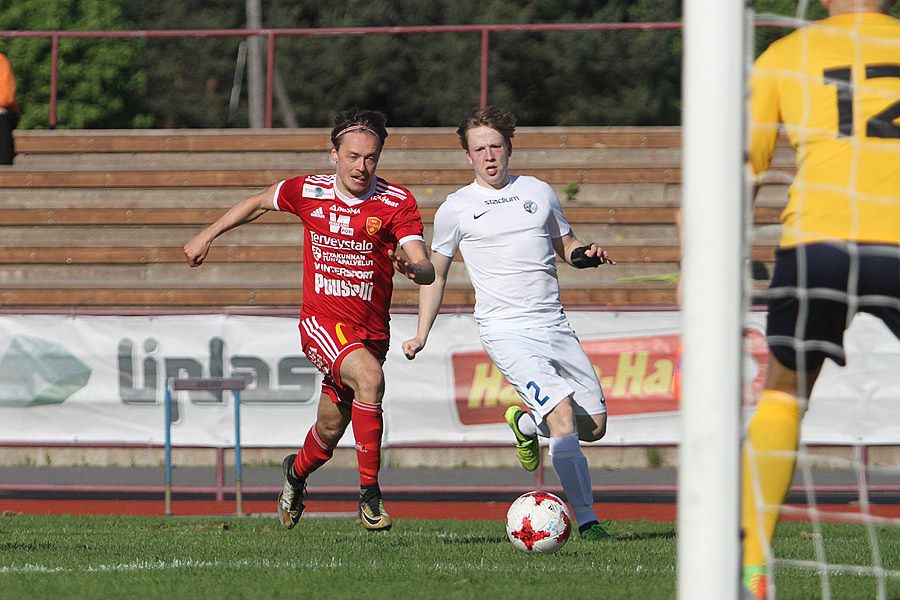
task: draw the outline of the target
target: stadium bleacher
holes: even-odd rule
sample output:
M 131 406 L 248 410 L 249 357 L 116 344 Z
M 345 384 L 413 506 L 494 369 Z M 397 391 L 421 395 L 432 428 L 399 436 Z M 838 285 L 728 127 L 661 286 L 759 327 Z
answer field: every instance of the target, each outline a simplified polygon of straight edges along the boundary
M 272 130 L 234 130 L 136 130 L 16 131 L 16 164 L 0 169 L 0 307 L 143 308 L 295 307 L 301 302 L 302 238 L 299 220 L 292 215 L 271 213 L 218 239 L 202 269 L 189 269 L 180 250 L 183 244 L 240 199 L 282 179 L 297 175 L 332 171 L 328 129 Z M 578 237 L 601 243 L 620 264 L 585 274 L 563 264 L 559 268 L 563 303 L 568 306 L 668 306 L 676 303 L 674 282 L 680 251 L 675 217 L 680 200 L 680 128 L 521 127 L 515 135 L 511 172 L 538 176 L 555 187 Z M 445 196 L 474 178 L 452 129 L 392 128 L 377 171 L 381 177 L 409 188 L 419 201 L 428 240 L 434 212 Z M 753 213 L 755 234 L 751 257 L 763 274 L 771 271 L 785 191 L 783 183 L 764 187 Z M 452 268 L 444 306 L 471 306 L 475 297 L 459 258 Z M 395 277 L 394 307 L 413 307 L 418 297 L 414 283 Z M 782 143 L 776 155 L 776 166 L 789 173 L 793 167 L 792 150 Z

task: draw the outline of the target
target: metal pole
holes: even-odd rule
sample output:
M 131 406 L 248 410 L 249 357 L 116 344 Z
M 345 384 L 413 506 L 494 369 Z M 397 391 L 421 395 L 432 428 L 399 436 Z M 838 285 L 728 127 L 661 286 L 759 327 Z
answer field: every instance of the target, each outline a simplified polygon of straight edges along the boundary
M 299 126 L 282 78 L 276 66 L 274 69 L 274 96 L 277 101 L 282 118 L 285 127 L 290 128 L 296 128 Z M 274 45 L 271 52 L 274 54 Z
M 236 512 L 239 516 L 243 514 L 242 499 L 242 470 L 240 426 L 240 391 L 236 389 L 233 392 L 235 404 L 234 410 L 235 414 L 235 467 L 236 471 L 235 482 L 236 508 Z
M 250 36 L 248 40 L 248 89 L 249 111 L 249 124 L 251 128 L 262 128 L 265 123 L 265 95 L 263 73 L 262 48 L 263 40 L 261 36 Z M 262 29 L 262 12 L 260 0 L 246 0 L 247 29 Z
M 239 106 L 241 92 L 243 84 L 244 73 L 246 69 L 247 57 L 247 48 L 248 44 L 246 40 L 242 40 L 239 45 L 235 68 L 232 90 L 229 103 L 228 124 L 233 125 L 237 119 L 237 113 Z
M 224 500 L 225 482 L 225 450 L 223 446 L 216 449 L 215 486 L 215 495 L 216 501 L 220 502 Z
M 165 394 L 164 412 L 165 426 L 165 448 L 164 452 L 165 456 L 165 489 L 164 493 L 165 503 L 165 516 L 172 516 L 172 473 L 171 450 L 171 391 L 173 384 L 173 378 L 169 378 L 166 385 Z
M 274 45 L 275 37 L 273 33 L 269 32 L 267 39 L 268 40 L 267 49 L 266 72 L 265 103 L 265 127 L 271 130 L 273 121 L 273 100 L 274 78 L 275 68 L 274 63 L 275 43 Z
M 169 389 L 176 391 L 197 391 L 220 392 L 231 390 L 235 397 L 235 449 L 236 471 L 236 490 L 237 514 L 242 514 L 242 479 L 240 429 L 240 400 L 239 391 L 245 387 L 246 383 L 242 377 L 228 377 L 189 378 L 170 378 L 166 391 L 166 479 L 167 514 L 171 514 L 171 473 L 169 419 L 170 412 Z M 224 452 L 218 454 L 217 466 L 217 485 L 220 482 L 220 475 L 224 468 Z M 221 486 L 216 485 L 216 498 L 221 499 Z
M 486 107 L 488 102 L 489 60 L 489 33 L 488 29 L 482 29 L 481 36 L 481 56 L 480 79 L 480 107 Z
M 743 272 L 744 204 L 744 91 L 745 87 L 743 3 L 702 0 L 686 0 L 684 5 L 683 132 L 683 179 L 682 194 L 684 257 L 682 264 L 683 382 L 682 386 L 680 464 L 678 482 L 678 598 L 682 600 L 737 600 L 740 586 L 740 430 L 742 330 L 744 314 Z
M 59 47 L 59 35 L 53 35 L 51 38 L 51 69 L 50 92 L 50 100 L 49 129 L 55 129 L 57 124 L 57 106 L 58 84 L 58 69 Z

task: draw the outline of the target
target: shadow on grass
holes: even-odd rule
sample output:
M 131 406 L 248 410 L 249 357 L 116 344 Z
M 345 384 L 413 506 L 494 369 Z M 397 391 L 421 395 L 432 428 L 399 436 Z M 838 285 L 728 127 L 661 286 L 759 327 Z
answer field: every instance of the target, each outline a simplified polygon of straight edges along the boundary
M 446 545 L 467 544 L 476 544 L 480 545 L 494 543 L 499 544 L 508 542 L 507 536 L 464 536 L 466 537 L 452 538 L 442 538 L 441 542 Z
M 7 542 L 0 545 L 0 550 L 17 551 L 28 551 L 47 550 L 52 548 L 52 544 L 48 542 L 36 542 L 32 541 L 27 543 L 17 542 Z
M 659 539 L 672 539 L 676 538 L 676 530 L 670 530 L 669 531 L 655 532 L 649 532 L 637 534 L 632 532 L 627 532 L 619 534 L 615 536 L 615 541 L 635 541 Z

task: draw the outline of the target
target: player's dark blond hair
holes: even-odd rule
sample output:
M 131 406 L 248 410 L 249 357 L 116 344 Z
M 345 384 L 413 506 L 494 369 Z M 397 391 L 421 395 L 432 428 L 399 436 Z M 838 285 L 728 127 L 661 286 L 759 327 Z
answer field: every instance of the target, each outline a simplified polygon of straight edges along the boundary
M 335 125 L 331 132 L 331 140 L 334 147 L 339 148 L 341 138 L 346 132 L 362 130 L 369 131 L 377 135 L 380 141 L 380 150 L 388 134 L 386 128 L 386 118 L 384 114 L 378 111 L 362 109 L 355 106 L 339 113 L 334 120 Z
M 471 129 L 482 126 L 490 127 L 501 133 L 509 151 L 512 147 L 511 140 L 514 136 L 515 127 L 515 116 L 510 112 L 503 112 L 493 105 L 488 107 L 472 109 L 468 112 L 460 123 L 456 132 L 459 138 L 462 147 L 467 153 L 469 150 L 467 136 L 467 132 Z

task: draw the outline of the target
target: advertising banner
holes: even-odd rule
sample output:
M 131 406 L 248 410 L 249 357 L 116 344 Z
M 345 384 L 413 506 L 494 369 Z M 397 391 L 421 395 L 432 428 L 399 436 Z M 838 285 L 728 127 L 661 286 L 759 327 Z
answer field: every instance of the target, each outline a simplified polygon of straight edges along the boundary
M 244 446 L 298 447 L 315 418 L 322 376 L 300 351 L 297 319 L 284 317 L 179 314 L 160 316 L 106 316 L 0 315 L 0 442 L 162 443 L 164 439 L 164 402 L 166 381 L 173 377 L 243 377 L 248 385 L 241 393 L 241 435 Z M 392 346 L 385 364 L 385 443 L 509 443 L 512 437 L 502 415 L 509 405 L 523 402 L 481 349 L 476 324 L 470 314 L 439 314 L 425 349 L 411 362 L 401 353 L 401 343 L 416 333 L 416 315 L 396 314 L 392 316 Z M 567 314 L 604 388 L 609 416 L 608 433 L 599 445 L 676 444 L 679 439 L 677 384 L 681 322 L 677 311 L 624 312 L 574 311 Z M 810 443 L 900 443 L 900 371 L 900 344 L 878 320 L 862 314 L 853 323 L 845 339 L 849 365 L 842 369 L 826 362 L 804 423 L 803 438 Z M 234 443 L 234 398 L 230 392 L 184 391 L 174 393 L 171 415 L 173 445 L 227 446 Z M 744 396 L 749 412 L 764 382 L 767 356 L 763 313 L 749 313 L 745 325 Z M 340 446 L 353 446 L 352 430 L 348 430 Z M 708 398 L 709 403 L 739 401 L 734 398 Z M 709 365 L 710 377 L 717 366 Z

